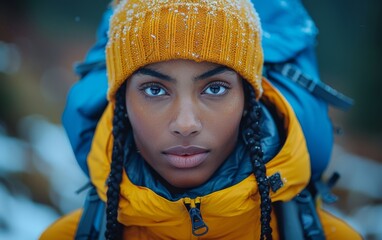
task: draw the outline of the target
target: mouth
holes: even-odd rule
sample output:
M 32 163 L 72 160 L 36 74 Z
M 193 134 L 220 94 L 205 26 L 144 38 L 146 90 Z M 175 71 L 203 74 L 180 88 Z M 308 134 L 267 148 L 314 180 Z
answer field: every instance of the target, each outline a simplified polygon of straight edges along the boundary
M 198 166 L 204 162 L 208 156 L 209 150 L 205 148 L 196 146 L 175 146 L 169 148 L 162 152 L 169 163 L 172 166 L 176 168 L 182 169 L 193 168 Z

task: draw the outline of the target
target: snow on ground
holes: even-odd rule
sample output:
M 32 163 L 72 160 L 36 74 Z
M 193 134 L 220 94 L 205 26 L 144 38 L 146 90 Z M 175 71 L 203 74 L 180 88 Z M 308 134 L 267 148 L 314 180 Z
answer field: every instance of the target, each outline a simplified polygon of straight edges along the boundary
M 0 231 L 0 239 L 20 240 L 37 239 L 43 230 L 60 216 L 50 207 L 33 202 L 25 196 L 19 195 L 11 195 L 9 191 L 4 186 L 0 185 Z
M 62 126 L 58 126 L 49 122 L 38 116 L 31 116 L 21 120 L 21 130 L 26 133 L 26 137 L 32 148 L 42 161 L 35 163 L 40 173 L 44 175 L 49 179 L 52 186 L 52 196 L 59 205 L 60 210 L 66 213 L 73 210 L 75 206 L 81 206 L 83 202 L 83 198 L 77 198 L 73 193 L 88 182 L 83 172 L 77 164 L 68 139 Z
M 43 205 L 32 201 L 29 196 L 32 189 L 22 190 L 26 187 L 21 180 L 12 182 L 8 180 L 10 174 L 20 173 L 34 171 L 48 179 L 51 187 L 50 192 L 50 196 L 51 201 L 57 204 L 56 208 L 62 213 L 67 213 L 82 206 L 86 193 L 77 194 L 74 192 L 87 182 L 87 179 L 78 166 L 73 154 L 68 140 L 62 127 L 48 122 L 44 118 L 36 116 L 31 116 L 24 119 L 21 123 L 20 127 L 26 140 L 21 140 L 12 138 L 0 133 L 0 239 L 22 240 L 37 239 L 44 229 L 48 227 L 54 221 L 59 218 L 59 214 L 50 206 Z
M 327 173 L 331 173 L 337 171 L 341 176 L 335 187 L 350 192 L 347 196 L 346 203 L 349 205 L 363 205 L 358 208 L 349 209 L 346 214 L 331 206 L 327 206 L 327 209 L 336 215 L 344 219 L 352 226 L 364 236 L 371 238 L 374 240 L 382 240 L 382 164 L 372 160 L 349 153 L 344 149 L 338 146 L 334 146 L 332 159 L 326 171 Z

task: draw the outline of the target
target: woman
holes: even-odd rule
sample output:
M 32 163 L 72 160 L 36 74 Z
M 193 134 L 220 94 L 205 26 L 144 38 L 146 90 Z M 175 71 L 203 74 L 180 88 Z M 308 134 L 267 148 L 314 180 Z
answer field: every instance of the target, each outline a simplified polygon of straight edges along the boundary
M 100 198 L 107 203 L 106 213 L 107 219 L 105 235 L 107 239 L 246 239 L 279 239 L 276 216 L 272 210 L 272 202 L 289 201 L 308 185 L 310 174 L 309 158 L 301 128 L 290 106 L 276 89 L 262 77 L 263 54 L 260 42 L 261 31 L 258 18 L 250 1 L 243 0 L 193 1 L 164 0 L 160 1 L 122 1 L 116 8 L 110 22 L 109 39 L 106 52 L 109 87 L 108 95 L 109 103 L 98 125 L 88 158 L 89 174 Z M 42 235 L 42 239 L 50 239 L 58 236 L 70 239 L 74 237 L 81 212 L 77 211 L 58 221 Z M 357 235 L 342 223 L 323 212 L 319 212 L 325 230 L 327 224 L 335 224 L 336 230 L 326 231 L 327 238 L 338 239 L 342 236 L 358 239 Z

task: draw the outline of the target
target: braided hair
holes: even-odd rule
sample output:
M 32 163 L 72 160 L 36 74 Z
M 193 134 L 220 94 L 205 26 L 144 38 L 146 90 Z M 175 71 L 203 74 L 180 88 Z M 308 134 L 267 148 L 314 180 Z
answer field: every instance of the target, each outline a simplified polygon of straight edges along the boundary
M 113 146 L 111 168 L 107 183 L 108 189 L 107 188 L 106 225 L 105 238 L 108 240 L 120 239 L 122 234 L 122 226 L 117 220 L 120 189 L 120 184 L 122 180 L 123 168 L 125 159 L 128 159 L 128 154 L 130 151 L 131 146 L 130 145 L 132 132 L 130 130 L 129 132 L 130 124 L 127 117 L 125 94 L 125 84 L 121 86 L 116 95 L 116 102 L 114 111 L 113 126 L 113 132 L 114 142 Z
M 108 240 L 120 239 L 122 235 L 122 226 L 117 220 L 120 189 L 120 184 L 122 180 L 122 176 L 124 163 L 130 153 L 132 139 L 131 127 L 127 117 L 125 97 L 125 84 L 121 86 L 116 95 L 116 102 L 114 111 L 113 126 L 113 132 L 114 140 L 112 156 L 111 168 L 107 184 L 108 185 L 106 215 L 107 219 L 105 237 Z M 254 174 L 256 178 L 260 195 L 261 203 L 260 202 L 261 214 L 260 218 L 261 224 L 261 234 L 260 239 L 272 240 L 272 229 L 270 226 L 272 206 L 269 195 L 270 189 L 267 178 L 265 165 L 262 160 L 263 156 L 262 148 L 260 142 L 261 137 L 260 132 L 260 122 L 262 115 L 261 108 L 255 97 L 255 94 L 251 86 L 244 80 L 246 103 L 246 113 L 242 121 L 245 142 L 249 150 Z
M 254 175 L 255 175 L 261 200 L 260 206 L 261 212 L 260 220 L 261 224 L 261 232 L 260 239 L 272 240 L 272 229 L 270 226 L 272 206 L 270 196 L 269 197 L 270 188 L 266 174 L 266 169 L 265 164 L 263 161 L 263 153 L 260 140 L 261 140 L 260 129 L 260 121 L 262 117 L 261 105 L 256 101 L 255 94 L 252 87 L 245 81 L 243 81 L 246 94 L 246 113 L 242 121 L 243 127 L 243 134 L 245 142 L 249 151 Z

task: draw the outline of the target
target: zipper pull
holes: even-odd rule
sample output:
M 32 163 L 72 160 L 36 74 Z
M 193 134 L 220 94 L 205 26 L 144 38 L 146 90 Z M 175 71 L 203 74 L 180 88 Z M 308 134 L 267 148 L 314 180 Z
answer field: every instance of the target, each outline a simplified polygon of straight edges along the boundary
M 208 227 L 203 220 L 201 214 L 200 209 L 201 199 L 202 198 L 198 197 L 194 199 L 188 198 L 184 198 L 184 203 L 189 213 L 191 221 L 192 227 L 192 234 L 197 237 L 205 235 L 208 231 Z

